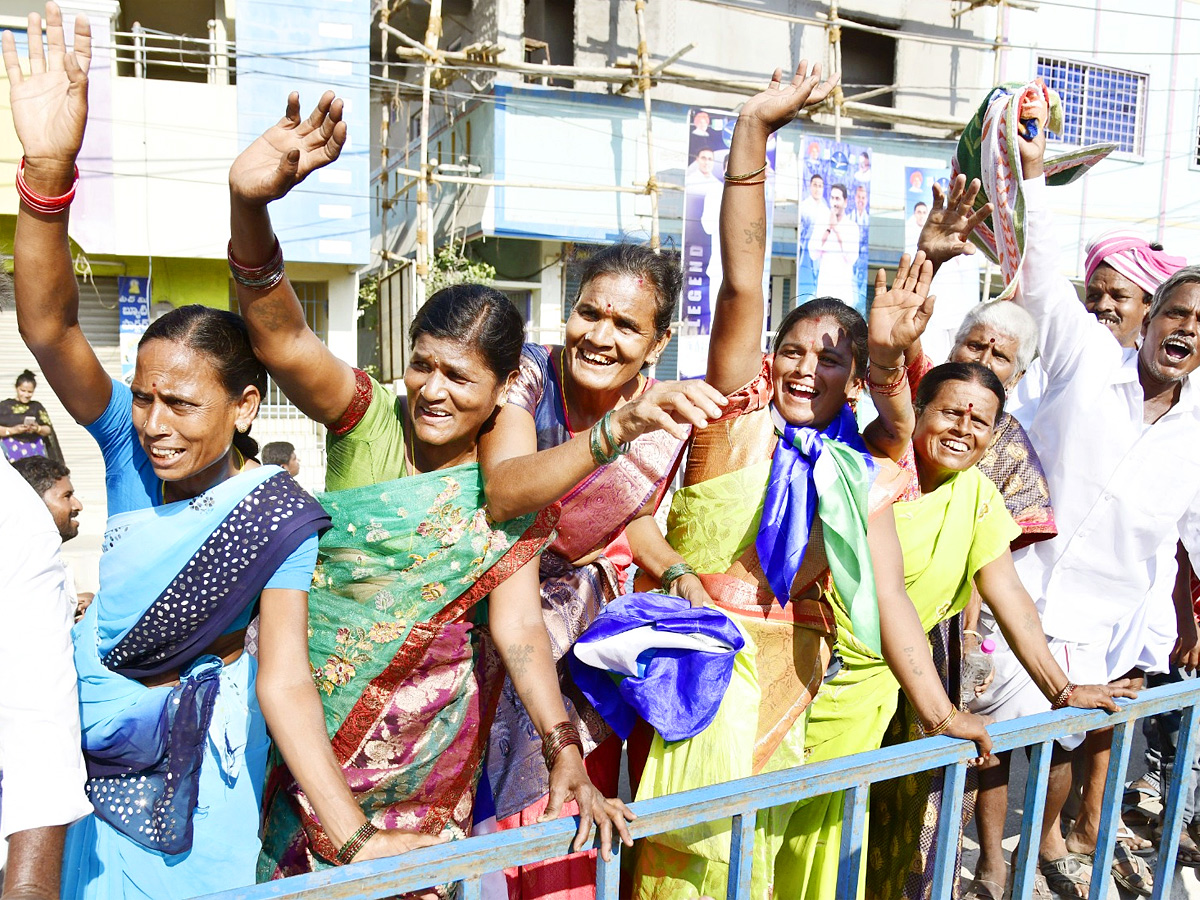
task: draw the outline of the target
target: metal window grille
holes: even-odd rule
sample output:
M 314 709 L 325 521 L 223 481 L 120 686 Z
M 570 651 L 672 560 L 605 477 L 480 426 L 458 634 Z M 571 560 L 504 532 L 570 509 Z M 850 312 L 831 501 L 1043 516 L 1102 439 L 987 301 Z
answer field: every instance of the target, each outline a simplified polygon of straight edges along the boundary
M 328 284 L 324 282 L 302 282 L 292 281 L 292 285 L 302 306 L 307 324 L 325 342 L 328 337 Z M 267 391 L 260 405 L 260 415 L 267 416 L 277 419 L 303 419 L 307 418 L 287 398 L 272 378 L 268 377 Z M 230 282 L 231 297 L 235 296 Z M 236 309 L 236 298 L 232 307 Z
M 1061 134 L 1048 133 L 1050 138 L 1066 144 L 1081 145 L 1096 143 L 1115 143 L 1121 151 L 1138 155 L 1143 153 L 1145 112 L 1148 78 L 1146 74 L 1053 57 L 1038 57 L 1038 75 L 1061 96 L 1064 107 L 1064 126 Z

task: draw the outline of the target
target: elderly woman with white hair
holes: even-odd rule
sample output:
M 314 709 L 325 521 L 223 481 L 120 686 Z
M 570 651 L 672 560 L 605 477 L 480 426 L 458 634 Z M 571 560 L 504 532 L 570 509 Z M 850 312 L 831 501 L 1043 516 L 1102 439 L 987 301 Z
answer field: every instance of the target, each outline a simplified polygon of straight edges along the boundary
M 1013 543 L 1013 549 L 1056 535 L 1048 487 L 1040 461 L 1024 428 L 1014 415 L 1005 412 L 996 426 L 993 440 L 977 466 L 999 489 L 1011 514 L 1023 532 Z M 1021 307 L 1006 301 L 991 301 L 974 306 L 962 320 L 947 362 L 978 362 L 994 372 L 1010 395 L 1032 363 L 1037 348 L 1038 328 L 1032 317 Z M 914 396 L 921 377 L 935 365 L 921 350 L 917 342 L 906 356 L 909 383 Z
M 872 787 L 871 814 L 876 824 L 867 864 L 867 898 L 925 897 L 932 881 L 940 787 L 925 773 L 883 782 Z M 1057 535 L 1046 477 L 1029 437 L 1017 418 L 1006 411 L 996 421 L 992 440 L 976 467 L 997 487 L 1020 533 L 1012 540 L 1010 550 Z M 979 363 L 993 371 L 1010 397 L 1035 359 L 1038 341 L 1038 325 L 1024 309 L 1009 301 L 991 301 L 973 306 L 961 322 L 947 361 Z M 979 181 L 967 185 L 965 176 L 959 175 L 946 196 L 935 185 L 933 205 L 918 245 L 937 267 L 955 256 L 974 252 L 965 239 L 976 221 L 991 210 L 972 211 Z M 948 694 L 960 697 L 959 661 L 963 653 L 977 644 L 981 601 L 976 593 L 961 616 L 939 623 L 929 634 L 934 661 Z M 906 703 L 901 703 L 885 734 L 884 747 L 920 738 L 919 727 Z M 919 381 L 936 365 L 921 348 L 919 339 L 906 351 L 907 378 L 915 401 Z M 968 896 L 986 896 L 975 883 L 968 888 Z

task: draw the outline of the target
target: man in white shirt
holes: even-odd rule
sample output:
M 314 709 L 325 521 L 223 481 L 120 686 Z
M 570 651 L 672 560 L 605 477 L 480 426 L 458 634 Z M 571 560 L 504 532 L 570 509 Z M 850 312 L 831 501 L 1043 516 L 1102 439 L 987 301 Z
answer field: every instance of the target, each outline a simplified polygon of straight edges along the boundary
M 61 537 L 44 503 L 7 462 L 0 459 L 0 565 L 0 760 L 2 764 L 3 805 L 0 811 L 0 836 L 10 841 L 4 899 L 55 900 L 59 895 L 59 881 L 65 826 L 92 811 L 83 789 L 86 777 L 81 749 L 77 686 L 70 633 L 75 600 L 67 594 L 59 551 Z
M 1039 348 L 1048 383 L 1030 435 L 1042 459 L 1053 498 L 1058 537 L 1022 549 L 1014 556 L 1020 577 L 1038 605 L 1049 646 L 1073 683 L 1116 681 L 1136 666 L 1147 642 L 1145 604 L 1155 601 L 1154 583 L 1180 540 L 1194 563 L 1200 562 L 1200 455 L 1200 398 L 1189 376 L 1200 363 L 1200 267 L 1184 268 L 1161 284 L 1145 320 L 1141 349 L 1119 347 L 1109 330 L 1081 305 L 1069 281 L 1059 271 L 1058 250 L 1045 193 L 1042 163 L 1044 128 L 1037 139 L 1021 141 L 1027 236 L 1018 300 L 1040 324 Z M 1070 756 L 1055 748 L 1039 857 L 1048 880 L 1078 884 L 1086 878 L 1077 855 L 1094 852 L 1099 816 L 1098 798 L 1086 792 L 1080 816 L 1065 842 L 1057 821 L 1071 783 Z M 997 629 L 996 677 L 974 709 L 1002 720 L 1044 711 L 1051 705 L 1034 687 Z M 982 847 L 977 879 L 1004 886 L 1004 862 L 989 831 L 1006 804 L 1006 765 L 1001 772 L 981 773 L 980 824 Z M 1196 667 L 1197 628 L 1188 603 L 1179 603 L 1175 612 L 1179 637 L 1176 656 Z M 1102 737 L 1084 745 L 1089 764 L 1103 766 L 1107 743 Z M 1145 871 L 1129 860 L 1118 875 L 1136 878 Z M 1059 741 L 1067 750 L 1079 746 L 1081 735 Z

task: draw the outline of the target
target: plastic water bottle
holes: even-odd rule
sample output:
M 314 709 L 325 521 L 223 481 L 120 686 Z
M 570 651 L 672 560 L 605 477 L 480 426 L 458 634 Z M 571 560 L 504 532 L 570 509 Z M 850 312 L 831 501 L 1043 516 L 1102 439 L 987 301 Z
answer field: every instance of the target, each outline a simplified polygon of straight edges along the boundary
M 992 656 L 996 646 L 994 641 L 989 638 L 985 638 L 978 647 L 965 655 L 962 662 L 961 675 L 960 705 L 965 708 L 976 696 L 976 688 L 985 682 L 994 673 L 994 664 Z

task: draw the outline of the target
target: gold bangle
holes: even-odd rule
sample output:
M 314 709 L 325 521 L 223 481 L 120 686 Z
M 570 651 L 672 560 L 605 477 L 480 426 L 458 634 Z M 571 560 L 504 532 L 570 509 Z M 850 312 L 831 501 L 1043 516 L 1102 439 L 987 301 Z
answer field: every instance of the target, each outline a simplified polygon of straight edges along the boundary
M 727 184 L 734 186 L 740 186 L 744 185 L 746 186 L 761 185 L 766 183 L 766 178 L 763 178 L 749 181 L 737 180 L 727 180 Z
M 936 725 L 928 729 L 922 725 L 922 731 L 926 737 L 932 737 L 944 734 L 958 713 L 958 707 L 952 706 L 950 711 L 945 718 Z
M 763 165 L 752 172 L 740 175 L 732 175 L 727 173 L 724 177 L 725 182 L 745 182 L 764 172 L 767 168 L 767 163 L 765 160 Z

